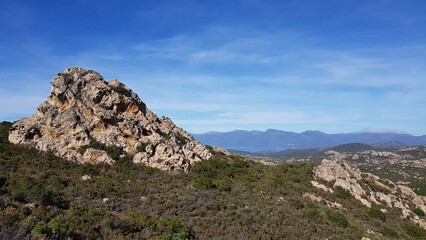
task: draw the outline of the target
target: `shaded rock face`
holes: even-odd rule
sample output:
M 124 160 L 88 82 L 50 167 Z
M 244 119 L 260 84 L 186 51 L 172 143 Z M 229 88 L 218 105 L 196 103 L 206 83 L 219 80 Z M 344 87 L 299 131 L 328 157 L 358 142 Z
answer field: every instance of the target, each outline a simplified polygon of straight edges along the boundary
M 332 184 L 333 188 L 341 187 L 350 193 L 356 199 L 367 207 L 378 206 L 384 212 L 396 208 L 400 210 L 401 218 L 410 220 L 426 230 L 426 221 L 415 214 L 412 209 L 418 208 L 426 212 L 426 197 L 417 195 L 408 187 L 396 184 L 391 181 L 380 179 L 379 177 L 369 173 L 363 173 L 358 169 L 343 161 L 331 160 L 324 159 L 321 164 L 314 168 L 313 174 L 315 180 L 325 181 Z M 313 186 L 319 189 L 329 192 L 335 191 L 328 187 L 315 181 L 312 181 Z
M 145 105 L 135 93 L 117 80 L 106 82 L 100 74 L 94 71 L 88 71 L 79 67 L 72 67 L 58 74 L 50 81 L 52 88 L 50 95 L 47 100 L 39 105 L 34 115 L 20 120 L 14 124 L 9 134 L 9 141 L 15 144 L 30 145 L 42 151 L 50 151 L 60 157 L 82 163 L 104 163 L 111 164 L 117 159 L 112 159 L 105 151 L 89 148 L 82 152 L 80 148 L 88 145 L 92 140 L 110 147 L 114 146 L 121 148 L 123 152 L 134 156 L 134 163 L 141 163 L 164 170 L 188 170 L 192 163 L 204 159 L 208 159 L 212 156 L 207 149 L 181 128 L 176 127 L 174 123 L 168 118 L 164 117 L 160 119 L 151 111 Z

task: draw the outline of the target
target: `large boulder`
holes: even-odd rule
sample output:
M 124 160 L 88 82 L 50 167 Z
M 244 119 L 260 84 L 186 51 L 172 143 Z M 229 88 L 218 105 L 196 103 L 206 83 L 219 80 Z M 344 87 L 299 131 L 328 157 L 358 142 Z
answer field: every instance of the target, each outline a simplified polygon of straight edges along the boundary
M 184 130 L 178 127 L 168 118 L 164 117 L 160 119 L 141 101 L 138 95 L 117 80 L 105 81 L 99 73 L 78 67 L 72 67 L 58 74 L 50 81 L 52 87 L 50 95 L 47 100 L 39 105 L 34 115 L 20 120 L 13 125 L 9 135 L 9 141 L 15 144 L 30 145 L 42 151 L 50 151 L 59 157 L 78 162 L 103 163 L 112 164 L 116 159 L 112 159 L 104 149 L 95 150 L 87 146 L 91 143 L 95 142 L 104 146 L 122 149 L 122 154 L 135 155 L 134 162 L 146 164 L 164 170 L 188 170 L 193 162 L 211 158 L 211 153 Z

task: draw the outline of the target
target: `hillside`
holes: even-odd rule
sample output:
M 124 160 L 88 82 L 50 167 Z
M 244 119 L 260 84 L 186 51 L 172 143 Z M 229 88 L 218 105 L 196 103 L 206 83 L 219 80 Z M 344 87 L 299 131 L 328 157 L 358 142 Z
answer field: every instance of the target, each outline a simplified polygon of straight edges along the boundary
M 362 172 L 348 164 L 374 163 L 391 159 L 415 167 L 422 166 L 425 153 L 424 148 L 406 148 L 393 152 L 376 152 L 361 144 L 347 144 L 327 151 L 312 149 L 304 153 L 297 150 L 286 150 L 287 157 L 294 157 L 300 164 L 285 163 L 269 165 L 230 154 L 220 148 L 202 145 L 166 117 L 159 118 L 147 108 L 138 95 L 117 80 L 105 81 L 98 72 L 75 67 L 55 75 L 51 81 L 52 89 L 48 99 L 39 105 L 35 114 L 14 123 L 0 122 L 0 239 L 265 239 L 401 239 L 426 239 L 426 197 L 418 195 L 409 187 Z M 303 154 L 314 154 L 316 161 L 304 163 Z M 326 135 L 318 132 L 305 132 L 305 136 Z M 270 134 L 281 134 L 271 130 Z M 419 160 L 413 162 L 410 156 Z
M 131 156 L 118 159 L 113 166 L 105 165 L 77 164 L 34 149 L 16 146 L 8 143 L 7 136 L 11 123 L 1 123 L 0 154 L 0 239 L 51 238 L 94 239 L 98 238 L 117 239 L 284 239 L 360 239 L 365 236 L 374 239 L 426 239 L 426 231 L 407 220 L 402 220 L 400 209 L 382 206 L 387 212 L 378 211 L 377 207 L 369 208 L 354 198 L 347 192 L 338 188 L 332 193 L 313 187 L 313 164 L 284 164 L 269 166 L 232 156 L 228 157 L 217 153 L 212 159 L 195 163 L 188 175 L 183 172 L 171 175 L 156 169 L 131 163 Z M 412 211 L 424 220 L 424 212 L 412 205 Z
M 345 144 L 325 149 L 289 149 L 278 152 L 253 153 L 245 152 L 236 153 L 256 161 L 271 165 L 281 163 L 310 163 L 317 164 L 324 159 L 330 159 L 347 162 L 361 169 L 366 172 L 372 173 L 380 177 L 389 179 L 400 184 L 408 186 L 418 194 L 426 196 L 426 146 L 405 147 L 395 148 L 388 148 L 384 149 L 364 144 L 354 143 L 352 144 Z
M 212 132 L 201 134 L 192 134 L 197 140 L 204 144 L 221 147 L 227 149 L 238 150 L 252 152 L 274 151 L 277 152 L 286 149 L 326 148 L 332 147 L 337 145 L 353 143 L 374 144 L 378 147 L 394 147 L 419 145 L 426 144 L 426 135 L 420 136 L 414 136 L 407 134 L 385 133 L 367 133 L 328 134 L 318 131 L 307 131 L 299 133 L 270 129 L 263 131 L 249 131 L 237 130 L 229 132 Z

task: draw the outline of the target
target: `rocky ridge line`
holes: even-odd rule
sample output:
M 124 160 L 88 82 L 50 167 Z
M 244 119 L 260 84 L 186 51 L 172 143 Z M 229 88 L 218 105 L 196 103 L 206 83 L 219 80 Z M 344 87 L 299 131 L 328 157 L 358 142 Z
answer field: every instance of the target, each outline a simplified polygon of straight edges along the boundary
M 163 170 L 179 170 L 188 171 L 192 163 L 204 159 L 208 159 L 212 156 L 206 147 L 198 142 L 184 130 L 178 127 L 168 118 L 164 117 L 160 119 L 150 110 L 146 106 L 135 93 L 123 84 L 116 80 L 106 82 L 99 73 L 78 67 L 74 67 L 57 74 L 50 82 L 52 86 L 51 93 L 47 100 L 39 105 L 36 112 L 33 116 L 19 120 L 13 126 L 9 135 L 9 141 L 15 144 L 30 145 L 39 150 L 52 152 L 56 155 L 63 158 L 81 163 L 101 163 L 114 164 L 115 159 L 103 149 L 97 149 L 90 147 L 94 143 L 120 150 L 120 154 L 134 155 L 133 162 L 140 163 Z

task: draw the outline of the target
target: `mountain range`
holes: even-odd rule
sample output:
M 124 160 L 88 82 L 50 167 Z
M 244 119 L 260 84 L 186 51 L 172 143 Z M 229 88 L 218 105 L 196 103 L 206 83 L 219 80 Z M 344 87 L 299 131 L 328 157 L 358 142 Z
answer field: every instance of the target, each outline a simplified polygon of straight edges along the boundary
M 287 149 L 323 148 L 331 147 L 342 144 L 353 143 L 361 143 L 373 145 L 386 148 L 392 147 L 411 146 L 426 144 L 426 135 L 420 136 L 414 136 L 409 134 L 393 133 L 383 133 L 365 132 L 333 134 L 329 134 L 319 131 L 307 131 L 300 133 L 271 129 L 264 131 L 254 131 L 238 130 L 227 132 L 209 132 L 201 134 L 192 134 L 197 140 L 204 144 L 221 147 L 227 149 L 252 152 L 273 151 L 281 151 Z

